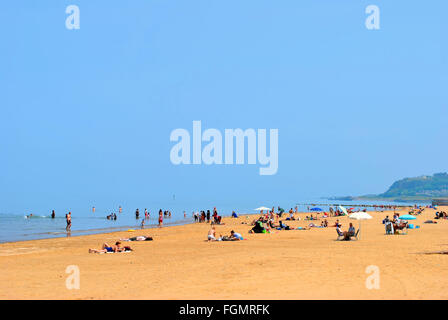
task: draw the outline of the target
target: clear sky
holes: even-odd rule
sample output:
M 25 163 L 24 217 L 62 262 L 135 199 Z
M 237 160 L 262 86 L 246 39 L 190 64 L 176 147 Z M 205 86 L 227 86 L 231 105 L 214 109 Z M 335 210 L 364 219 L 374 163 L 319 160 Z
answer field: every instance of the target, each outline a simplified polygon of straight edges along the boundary
M 318 0 L 225 0 L 153 0 L 113 1 L 109 0 L 31 1 L 2 1 L 0 8 L 0 212 L 19 212 L 27 210 L 140 203 L 175 198 L 197 202 L 224 199 L 228 201 L 291 200 L 330 195 L 357 195 L 384 192 L 395 179 L 447 171 L 448 67 L 448 1 Z M 279 128 L 279 164 L 276 176 L 259 176 L 258 165 L 174 166 L 170 161 L 170 132 L 177 128 L 192 129 L 192 120 L 201 120 L 203 128 L 254 128 Z M 370 3 L 380 7 L 380 30 L 367 30 L 365 9 Z M 67 5 L 80 6 L 80 30 L 68 30 L 65 25 Z

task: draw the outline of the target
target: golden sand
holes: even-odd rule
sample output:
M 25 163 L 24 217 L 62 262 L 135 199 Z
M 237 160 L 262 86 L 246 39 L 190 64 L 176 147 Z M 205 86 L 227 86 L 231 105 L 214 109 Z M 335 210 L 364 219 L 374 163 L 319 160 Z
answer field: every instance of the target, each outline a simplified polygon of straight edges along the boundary
M 362 222 L 361 240 L 357 241 L 335 241 L 337 237 L 335 228 L 313 228 L 309 230 L 275 231 L 269 234 L 248 234 L 250 226 L 242 223 L 251 221 L 253 217 L 224 218 L 225 225 L 216 226 L 218 234 L 228 234 L 232 229 L 242 234 L 248 240 L 228 242 L 205 242 L 210 225 L 198 224 L 84 236 L 0 244 L 0 299 L 448 299 L 448 255 L 426 255 L 421 253 L 448 250 L 448 220 L 436 220 L 438 224 L 424 224 L 423 222 L 434 217 L 435 210 L 427 209 L 412 223 L 420 225 L 420 229 L 409 230 L 408 235 L 385 235 L 385 229 L 381 221 L 386 215 L 393 216 L 392 212 L 371 212 L 373 219 Z M 113 243 L 120 238 L 138 235 L 151 235 L 155 241 L 141 242 L 127 242 L 135 251 L 128 253 L 104 254 L 88 254 L 88 248 L 100 248 L 103 242 Z M 66 285 L 68 265 L 77 265 L 80 271 L 80 289 L 67 290 Z M 365 282 L 369 275 L 365 269 L 371 265 L 379 267 L 379 289 L 368 289 Z M 310 222 L 302 220 L 306 214 L 301 213 L 299 222 L 285 222 L 291 226 L 306 226 Z M 349 222 L 358 223 L 345 217 L 338 217 L 346 231 Z M 327 219 L 331 225 L 337 218 Z

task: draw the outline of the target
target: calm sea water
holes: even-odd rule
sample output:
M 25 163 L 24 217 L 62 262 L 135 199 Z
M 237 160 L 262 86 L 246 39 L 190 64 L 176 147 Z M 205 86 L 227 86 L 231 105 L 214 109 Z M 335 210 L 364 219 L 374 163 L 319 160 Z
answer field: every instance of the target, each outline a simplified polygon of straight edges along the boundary
M 56 219 L 51 219 L 50 215 L 51 211 L 45 214 L 39 213 L 33 213 L 33 218 L 26 218 L 26 213 L 0 213 L 0 242 L 6 242 L 82 235 L 140 228 L 141 221 L 144 217 L 144 208 L 139 208 L 140 214 L 140 220 L 135 219 L 135 208 L 124 208 L 122 213 L 118 213 L 118 209 L 105 211 L 97 207 L 94 214 L 91 210 L 76 211 L 72 211 L 72 226 L 70 235 L 67 234 L 66 229 L 65 212 L 56 212 Z M 355 204 L 362 204 L 371 205 L 373 204 L 410 205 L 405 203 L 365 201 L 342 201 L 318 199 L 310 199 L 312 200 L 292 201 L 286 201 L 281 203 L 269 202 L 263 203 L 241 204 L 235 207 L 225 203 L 217 204 L 210 204 L 207 206 L 196 208 L 190 205 L 172 204 L 162 207 L 162 210 L 170 210 L 172 214 L 171 218 L 164 218 L 164 226 L 193 223 L 192 211 L 196 211 L 209 209 L 212 213 L 213 206 L 216 206 L 219 214 L 223 216 L 230 216 L 233 210 L 239 213 L 255 213 L 254 208 L 262 206 L 270 207 L 275 206 L 279 206 L 286 210 L 293 208 L 298 205 L 299 211 L 306 212 L 309 206 L 297 204 L 309 203 L 343 203 L 348 209 Z M 158 211 L 160 208 L 148 208 L 150 215 L 150 219 L 145 221 L 145 228 L 149 228 L 157 226 L 158 222 Z M 107 220 L 105 217 L 113 211 L 117 216 L 117 221 Z M 318 205 L 324 210 L 328 210 L 327 206 Z M 184 218 L 184 210 L 186 213 L 186 218 Z

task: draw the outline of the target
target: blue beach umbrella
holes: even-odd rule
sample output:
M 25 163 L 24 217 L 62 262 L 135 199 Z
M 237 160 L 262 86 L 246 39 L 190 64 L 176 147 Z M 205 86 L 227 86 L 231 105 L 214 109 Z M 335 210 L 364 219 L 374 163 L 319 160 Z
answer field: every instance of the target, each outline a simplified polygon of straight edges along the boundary
M 416 217 L 408 214 L 406 215 L 400 216 L 399 219 L 402 220 L 416 220 Z
M 320 208 L 316 207 L 309 209 L 312 211 L 318 211 L 316 212 L 324 211 Z
M 401 216 L 400 215 L 399 219 L 404 220 L 416 220 L 416 217 L 408 214 L 405 215 Z M 408 227 L 407 229 L 406 227 L 406 235 L 407 233 Z

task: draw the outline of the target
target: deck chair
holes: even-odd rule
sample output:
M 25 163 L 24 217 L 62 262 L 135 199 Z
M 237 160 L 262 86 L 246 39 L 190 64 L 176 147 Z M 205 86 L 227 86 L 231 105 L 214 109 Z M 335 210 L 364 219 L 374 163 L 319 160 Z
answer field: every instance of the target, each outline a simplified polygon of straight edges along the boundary
M 385 226 L 387 236 L 388 235 L 393 235 L 394 233 L 394 228 L 392 223 L 391 222 L 387 222 Z
M 358 240 L 358 235 L 360 231 L 360 229 L 358 229 L 354 235 L 350 236 L 350 238 L 356 238 L 354 239 Z

